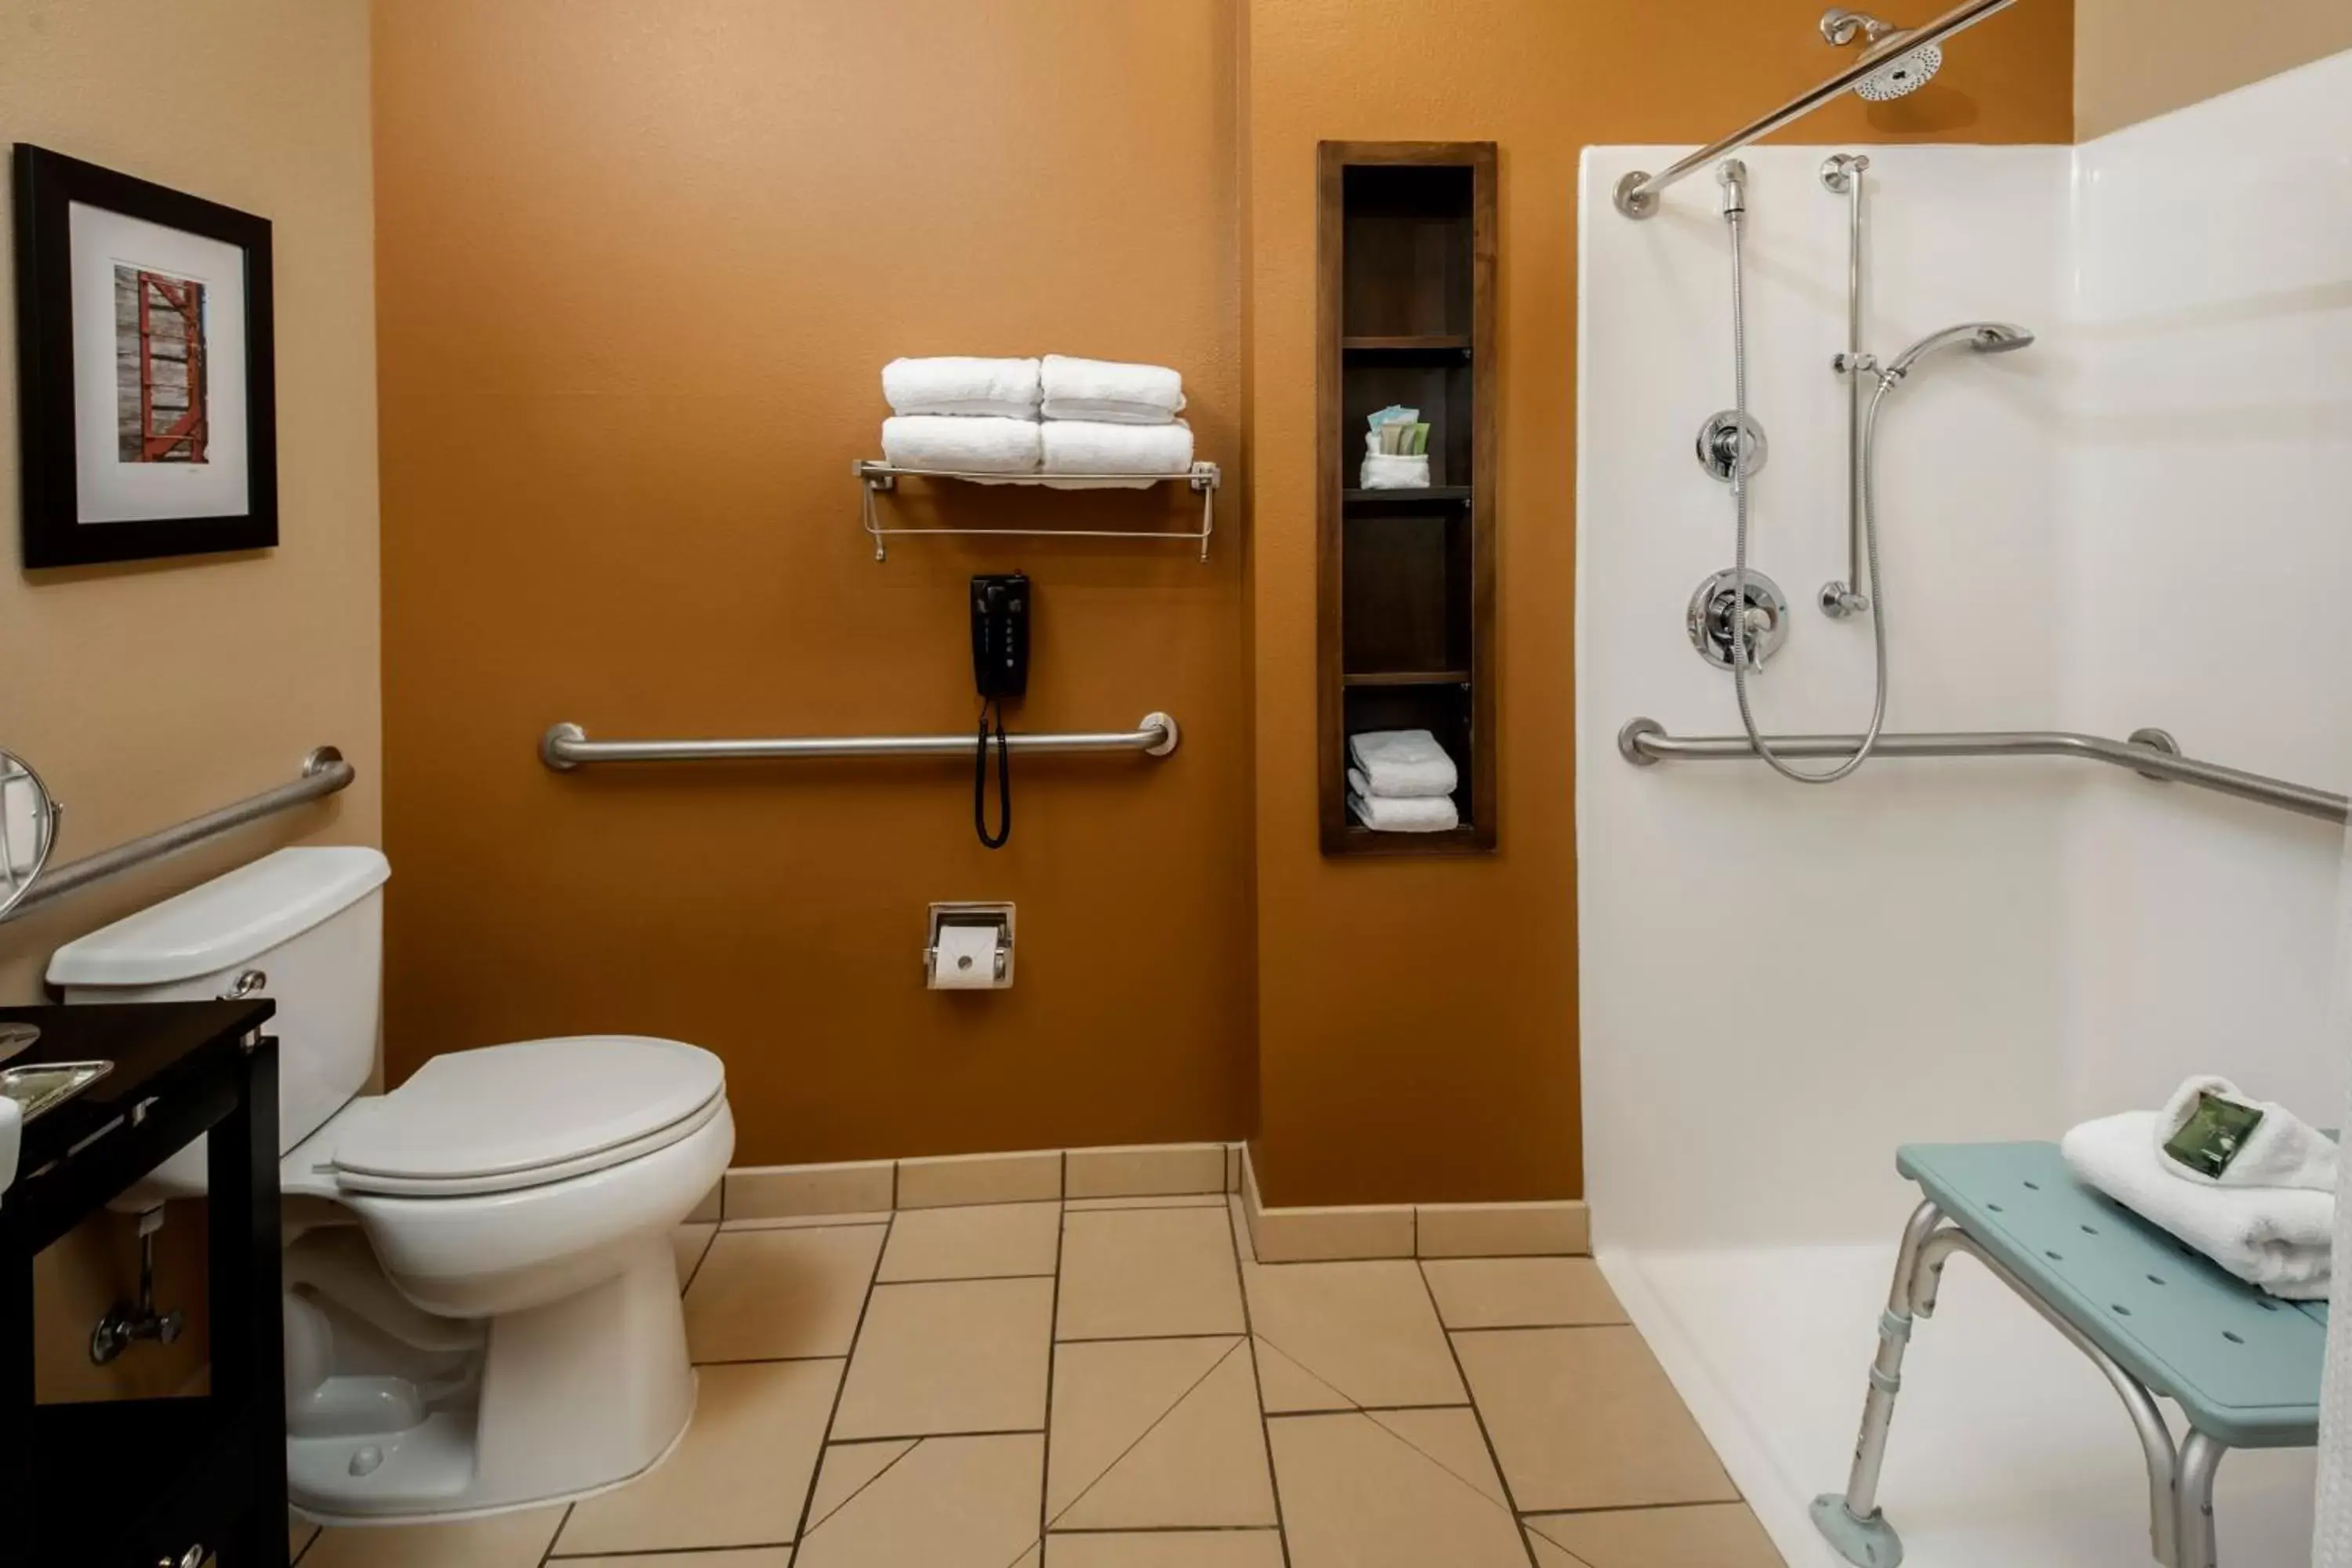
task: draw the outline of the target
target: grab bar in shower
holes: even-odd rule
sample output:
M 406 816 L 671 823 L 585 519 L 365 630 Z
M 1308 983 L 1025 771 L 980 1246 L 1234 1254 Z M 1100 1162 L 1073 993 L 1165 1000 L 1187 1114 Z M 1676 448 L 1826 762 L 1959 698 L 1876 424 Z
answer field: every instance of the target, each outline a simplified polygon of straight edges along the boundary
M 1614 204 L 1628 218 L 1647 218 L 1657 210 L 1659 193 L 1694 172 L 1755 142 L 1830 103 L 1895 58 L 1937 43 L 2013 4 L 2015 0 L 1969 0 L 1920 27 L 1891 34 L 1859 55 L 1850 66 L 1809 91 L 1654 174 L 1640 170 L 1626 174 L 1614 188 Z
M 0 916 L 0 921 L 13 920 L 43 904 L 96 882 L 180 851 L 262 818 L 343 790 L 355 780 L 355 770 L 335 746 L 316 747 L 304 759 L 300 778 L 103 851 L 45 870 L 15 906 Z
M 551 726 L 541 738 L 539 750 L 541 762 L 551 770 L 569 771 L 588 763 L 971 755 L 979 742 L 978 734 L 781 738 L 725 740 L 591 741 L 580 725 L 565 722 Z M 1164 712 L 1146 714 L 1135 730 L 1120 731 L 1040 733 L 1013 733 L 1004 736 L 1003 745 L 1015 753 L 1133 752 L 1161 758 L 1176 750 L 1181 737 L 1176 721 Z
M 1977 732 L 1881 734 L 1873 753 L 1877 757 L 1970 757 L 2064 756 L 2125 767 L 2149 778 L 2183 783 L 2342 825 L 2347 822 L 2347 796 L 2185 756 L 2167 731 L 2142 728 L 2125 742 L 2070 731 Z M 1756 749 L 1746 737 L 1676 737 L 1654 720 L 1637 717 L 1619 731 L 1618 748 L 1628 763 L 1645 767 L 1665 760 L 1718 761 L 1757 757 Z M 1766 742 L 1780 756 L 1794 758 L 1847 758 L 1863 742 L 1860 735 L 1766 737 Z

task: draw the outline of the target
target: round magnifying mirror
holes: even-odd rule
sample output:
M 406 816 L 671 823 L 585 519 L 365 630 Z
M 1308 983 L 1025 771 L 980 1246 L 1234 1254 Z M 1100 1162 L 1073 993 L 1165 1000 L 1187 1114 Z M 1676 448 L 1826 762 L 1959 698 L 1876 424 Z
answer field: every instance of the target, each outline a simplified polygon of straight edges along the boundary
M 18 756 L 0 749 L 0 918 L 28 894 L 49 858 L 56 837 L 60 807 L 36 772 Z

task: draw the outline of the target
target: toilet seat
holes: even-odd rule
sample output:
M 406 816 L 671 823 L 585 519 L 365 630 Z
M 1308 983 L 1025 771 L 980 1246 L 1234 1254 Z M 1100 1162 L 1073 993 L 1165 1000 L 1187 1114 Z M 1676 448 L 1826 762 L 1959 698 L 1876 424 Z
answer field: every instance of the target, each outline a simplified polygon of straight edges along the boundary
M 356 1101 L 335 1120 L 333 1147 L 323 1171 L 343 1193 L 407 1197 L 458 1197 L 513 1192 L 562 1181 L 638 1159 L 694 1135 L 725 1110 L 723 1064 L 712 1054 L 681 1042 L 648 1037 L 584 1036 L 520 1042 L 433 1057 L 405 1084 L 385 1095 Z

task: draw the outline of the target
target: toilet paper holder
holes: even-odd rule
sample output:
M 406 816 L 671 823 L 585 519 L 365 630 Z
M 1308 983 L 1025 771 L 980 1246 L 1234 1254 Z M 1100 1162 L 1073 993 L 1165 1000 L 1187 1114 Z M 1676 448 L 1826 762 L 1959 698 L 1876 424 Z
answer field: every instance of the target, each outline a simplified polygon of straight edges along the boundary
M 1008 901 L 941 901 L 929 905 L 927 942 L 922 955 L 927 985 L 932 989 L 1006 988 L 1013 982 L 1014 905 Z M 950 927 L 978 928 L 992 933 L 992 974 L 976 984 L 967 975 L 941 972 L 941 932 Z M 974 961 L 971 954 L 961 955 L 952 962 L 970 966 Z

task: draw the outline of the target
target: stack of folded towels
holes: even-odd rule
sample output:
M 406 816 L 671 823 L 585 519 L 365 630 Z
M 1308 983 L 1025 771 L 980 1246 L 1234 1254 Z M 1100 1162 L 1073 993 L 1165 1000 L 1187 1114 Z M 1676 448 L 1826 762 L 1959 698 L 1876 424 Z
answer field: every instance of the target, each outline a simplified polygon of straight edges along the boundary
M 2074 1174 L 2212 1259 L 2232 1274 L 2283 1300 L 2326 1300 L 2329 1292 L 2338 1151 L 2336 1142 L 2277 1104 L 2248 1100 L 2227 1079 L 2203 1076 L 2187 1080 L 2160 1110 L 2127 1112 L 2083 1123 L 2066 1133 L 2061 1147 Z
M 1143 488 L 1164 477 L 1187 473 L 1192 463 L 1192 433 L 1179 415 L 1185 405 L 1181 375 L 1166 367 L 1048 355 L 1042 360 L 948 357 L 898 359 L 883 369 L 883 389 L 893 412 L 881 432 L 885 459 L 894 467 L 992 476 L 1072 476 L 1045 482 L 1059 488 Z
M 1459 781 L 1453 761 L 1427 730 L 1359 732 L 1349 737 L 1348 807 L 1363 826 L 1379 831 L 1438 832 L 1452 830 L 1460 824 L 1452 795 Z

